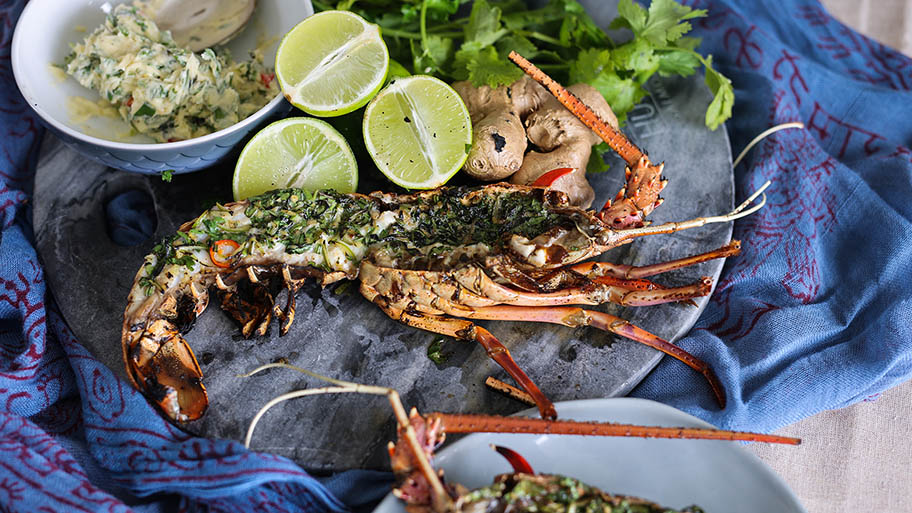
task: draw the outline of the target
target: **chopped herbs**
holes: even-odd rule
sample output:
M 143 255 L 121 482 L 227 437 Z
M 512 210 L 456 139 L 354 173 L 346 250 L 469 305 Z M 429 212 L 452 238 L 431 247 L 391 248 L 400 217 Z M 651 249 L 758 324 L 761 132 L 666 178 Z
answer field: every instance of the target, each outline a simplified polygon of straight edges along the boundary
M 470 195 L 471 187 L 453 187 L 441 189 L 432 194 L 416 196 L 417 200 L 399 205 L 398 221 L 381 230 L 363 230 L 378 213 L 377 203 L 367 198 L 326 191 L 310 192 L 294 189 L 276 191 L 252 199 L 245 212 L 250 218 L 251 226 L 267 238 L 281 242 L 289 252 L 314 251 L 314 244 L 322 244 L 326 241 L 341 242 L 340 248 L 348 258 L 355 259 L 354 245 L 367 246 L 380 242 L 396 245 L 410 251 L 446 253 L 454 246 L 482 243 L 492 247 L 499 246 L 507 234 L 516 234 L 532 238 L 560 223 L 570 223 L 565 217 L 548 209 L 535 194 L 524 191 L 496 192 Z
M 443 337 L 439 337 L 434 339 L 432 343 L 428 346 L 427 353 L 428 358 L 432 360 L 435 364 L 440 365 L 446 362 L 446 358 L 442 352 L 443 344 L 447 341 Z
M 134 116 L 145 116 L 154 115 L 156 111 L 153 107 L 148 104 L 144 103 L 134 114 Z
M 534 511 L 542 513 L 564 513 L 568 512 L 593 513 L 703 513 L 702 509 L 696 506 L 691 506 L 680 510 L 666 507 L 638 498 L 610 494 L 570 477 L 555 475 L 502 474 L 496 478 L 494 484 L 470 492 L 461 499 L 465 510 L 496 511 L 509 511 L 513 510 Z
M 424 248 L 439 244 L 457 246 L 480 243 L 493 247 L 499 246 L 507 234 L 517 234 L 529 238 L 537 236 L 562 221 L 562 217 L 547 208 L 537 196 L 523 191 L 515 191 L 474 195 L 467 201 L 469 187 L 451 187 L 427 196 L 422 202 L 405 206 L 413 223 L 409 226 L 397 225 L 389 232 L 388 239 L 399 241 L 412 248 Z

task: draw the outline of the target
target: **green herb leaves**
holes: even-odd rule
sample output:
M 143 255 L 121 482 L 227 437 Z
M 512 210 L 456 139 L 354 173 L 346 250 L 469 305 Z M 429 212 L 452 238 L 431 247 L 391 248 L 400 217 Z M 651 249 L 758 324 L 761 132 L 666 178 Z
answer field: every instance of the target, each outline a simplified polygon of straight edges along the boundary
M 467 79 L 472 81 L 473 84 L 480 85 L 487 85 L 496 84 L 493 86 L 512 83 L 522 77 L 523 73 L 521 70 L 510 62 L 503 59 L 493 47 L 488 47 L 478 52 L 466 61 Z
M 690 20 L 706 16 L 706 11 L 682 5 L 673 0 L 654 0 L 645 8 L 631 0 L 621 0 L 618 5 L 618 15 L 610 27 L 630 29 L 634 38 L 622 44 L 616 44 L 598 27 L 576 0 L 550 0 L 541 8 L 531 10 L 523 0 L 475 0 L 468 9 L 468 0 L 343 0 L 335 7 L 352 10 L 380 25 L 392 59 L 401 63 L 412 63 L 412 72 L 434 75 L 449 81 L 470 80 L 474 85 L 495 87 L 512 83 L 523 75 L 506 57 L 513 50 L 528 58 L 558 81 L 567 85 L 581 82 L 590 84 L 602 93 L 622 123 L 627 114 L 647 93 L 644 85 L 654 74 L 690 76 L 702 65 L 706 67 L 706 82 L 714 96 L 706 115 L 706 125 L 713 130 L 730 117 L 734 96 L 730 81 L 711 67 L 711 60 L 695 51 L 701 40 L 685 35 L 693 29 Z M 319 0 L 314 1 L 318 9 L 332 8 Z
M 713 100 L 708 107 L 706 114 L 706 124 L 710 129 L 714 130 L 723 122 L 731 117 L 734 100 L 734 92 L 731 80 L 711 68 L 711 55 L 705 59 L 706 73 L 705 82 L 714 96 Z
M 694 51 L 701 41 L 697 38 L 683 36 L 693 28 L 687 20 L 706 16 L 707 10 L 695 10 L 677 3 L 673 0 L 653 0 L 647 10 L 630 0 L 620 0 L 618 7 L 619 17 L 612 22 L 611 28 L 628 28 L 634 33 L 634 39 L 611 52 L 613 56 L 612 62 L 618 63 L 617 52 L 627 45 L 640 48 L 639 57 L 625 61 L 627 71 L 635 74 L 636 82 L 641 85 L 656 71 L 664 76 L 676 74 L 689 77 L 701 63 L 706 67 L 705 81 L 714 97 L 707 111 L 705 123 L 713 131 L 730 117 L 734 100 L 734 93 L 731 81 L 713 69 L 711 56 L 705 57 Z M 614 105 L 609 98 L 609 104 Z
M 473 5 L 471 13 L 464 29 L 465 42 L 462 46 L 469 45 L 482 47 L 494 45 L 498 40 L 509 32 L 508 30 L 503 28 L 500 21 L 501 15 L 501 11 L 498 7 L 493 7 L 485 0 L 476 0 Z
M 441 365 L 445 363 L 447 358 L 442 352 L 443 346 L 446 341 L 445 337 L 436 337 L 428 347 L 427 350 L 427 354 L 428 358 L 438 365 Z
M 686 20 L 706 16 L 707 10 L 694 10 L 687 6 L 681 5 L 672 0 L 652 0 L 648 11 L 631 0 L 620 0 L 618 7 L 619 18 L 612 23 L 613 28 L 625 27 L 631 29 L 638 37 L 646 40 L 656 46 L 663 46 L 679 39 L 693 27 Z
M 146 103 L 144 103 L 136 112 L 134 115 L 137 116 L 145 116 L 154 115 L 156 111 L 154 108 Z
M 512 31 L 503 27 L 501 20 L 502 9 L 490 5 L 486 0 L 478 0 L 473 3 L 471 12 L 463 30 L 464 39 L 455 55 L 451 72 L 453 78 L 463 80 L 471 80 L 474 85 L 488 85 L 493 87 L 514 82 L 524 74 L 505 57 L 511 49 L 500 50 L 495 45 Z

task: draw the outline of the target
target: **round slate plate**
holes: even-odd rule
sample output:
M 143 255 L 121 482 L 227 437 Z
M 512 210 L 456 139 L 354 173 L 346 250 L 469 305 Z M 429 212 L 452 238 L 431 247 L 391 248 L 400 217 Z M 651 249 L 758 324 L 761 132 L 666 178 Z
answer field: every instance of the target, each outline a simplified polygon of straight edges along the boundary
M 357 293 L 357 288 L 333 286 L 323 291 L 315 283 L 299 293 L 296 323 L 284 338 L 275 326 L 265 337 L 244 340 L 234 322 L 212 305 L 187 336 L 200 362 L 211 405 L 204 418 L 184 428 L 204 436 L 242 440 L 249 420 L 265 401 L 291 389 L 320 385 L 292 371 L 277 368 L 251 378 L 236 377 L 260 365 L 280 359 L 340 379 L 396 388 L 406 404 L 427 411 L 511 414 L 527 407 L 488 390 L 482 383 L 488 375 L 510 380 L 479 346 L 450 340 L 442 347 L 446 361 L 437 365 L 426 356 L 434 335 L 395 323 Z M 35 179 L 34 223 L 38 248 L 55 298 L 75 335 L 104 363 L 124 377 L 119 337 L 125 300 L 134 275 L 155 242 L 218 201 L 229 201 L 233 157 L 218 167 L 194 174 L 175 176 L 172 182 L 105 168 L 80 156 L 49 135 L 45 140 Z M 630 114 L 625 132 L 657 162 L 666 161 L 666 202 L 649 217 L 656 223 L 726 213 L 733 205 L 732 159 L 725 130 L 708 131 L 702 121 L 711 96 L 698 75 L 685 78 L 657 78 L 648 83 L 651 94 Z M 660 361 L 660 352 L 595 330 L 512 322 L 482 323 L 509 348 L 517 362 L 553 401 L 625 395 Z M 383 399 L 348 395 L 301 400 L 275 407 L 258 426 L 254 448 L 291 457 L 310 471 L 387 467 L 385 444 L 393 432 L 393 423 Z M 642 239 L 607 253 L 603 259 L 637 265 L 663 261 L 715 249 L 730 241 L 731 223 Z M 152 198 L 156 219 L 155 237 L 135 246 L 118 246 L 108 236 L 105 206 L 109 199 L 128 189 L 142 190 Z M 702 297 L 695 308 L 676 303 L 628 310 L 611 305 L 600 307 L 672 341 L 689 331 L 706 302 Z M 623 182 L 623 163 L 611 154 L 612 170 L 590 178 L 597 193 L 596 206 L 613 197 Z M 657 280 L 670 286 L 690 283 L 705 275 L 718 277 L 723 261 L 714 261 L 666 274 Z M 615 12 L 613 2 L 592 3 L 596 19 L 604 26 Z M 389 186 L 369 176 L 362 176 L 361 193 Z

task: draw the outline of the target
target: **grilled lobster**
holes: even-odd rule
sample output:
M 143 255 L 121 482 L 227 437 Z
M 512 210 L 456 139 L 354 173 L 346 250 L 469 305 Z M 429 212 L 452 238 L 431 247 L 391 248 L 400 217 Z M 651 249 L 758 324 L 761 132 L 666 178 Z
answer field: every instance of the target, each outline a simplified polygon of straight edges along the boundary
M 658 195 L 667 182 L 660 176 L 664 165 L 653 165 L 641 150 L 526 61 L 523 66 L 601 136 L 627 161 L 627 186 L 599 212 L 572 207 L 563 193 L 543 188 L 499 184 L 476 187 L 448 187 L 407 195 L 376 192 L 368 195 L 286 189 L 234 203 L 216 205 L 153 249 L 136 275 L 125 312 L 122 335 L 123 355 L 129 379 L 171 419 L 180 422 L 201 418 L 208 404 L 201 369 L 182 335 L 208 304 L 210 287 L 219 289 L 221 306 L 238 322 L 245 337 L 264 333 L 275 317 L 284 336 L 295 315 L 295 293 L 307 278 L 317 278 L 324 286 L 342 279 L 360 279 L 360 292 L 393 319 L 421 329 L 478 343 L 531 396 L 544 418 L 555 418 L 554 406 L 515 362 L 506 348 L 489 332 L 471 321 L 482 319 L 517 320 L 599 328 L 647 345 L 677 358 L 703 375 L 724 408 L 724 390 L 712 370 L 702 361 L 674 345 L 615 316 L 574 305 L 597 305 L 608 301 L 627 306 L 645 306 L 708 295 L 712 285 L 710 277 L 682 287 L 667 288 L 647 280 L 649 276 L 712 259 L 737 254 L 738 240 L 708 253 L 642 267 L 583 261 L 640 237 L 730 221 L 759 209 L 762 203 L 744 211 L 760 192 L 727 215 L 649 226 L 643 218 L 662 202 Z M 277 288 L 289 288 L 286 305 L 274 305 Z

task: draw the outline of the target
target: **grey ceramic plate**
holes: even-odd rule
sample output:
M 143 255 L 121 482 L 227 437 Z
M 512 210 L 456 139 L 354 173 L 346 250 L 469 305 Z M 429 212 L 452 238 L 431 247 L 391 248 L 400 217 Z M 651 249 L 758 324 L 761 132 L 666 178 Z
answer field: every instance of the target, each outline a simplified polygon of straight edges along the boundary
M 395 323 L 356 293 L 356 287 L 322 290 L 315 284 L 300 292 L 296 322 L 287 336 L 279 337 L 275 328 L 265 337 L 245 341 L 229 318 L 212 305 L 187 336 L 201 364 L 212 405 L 204 418 L 184 428 L 207 437 L 242 439 L 247 422 L 261 405 L 278 393 L 314 384 L 289 371 L 275 370 L 244 380 L 235 376 L 281 358 L 320 373 L 347 380 L 392 387 L 400 391 L 407 404 L 423 410 L 510 414 L 526 407 L 486 389 L 483 383 L 487 375 L 509 379 L 477 346 L 452 341 L 444 344 L 445 363 L 436 364 L 425 355 L 435 336 Z M 156 241 L 216 201 L 229 201 L 233 158 L 221 166 L 164 182 L 158 178 L 119 172 L 88 161 L 47 136 L 36 175 L 34 215 L 37 243 L 54 296 L 76 336 L 102 361 L 124 377 L 120 346 L 120 331 L 127 292 L 143 258 Z M 700 76 L 651 80 L 651 95 L 630 114 L 626 132 L 657 161 L 664 161 L 670 182 L 663 194 L 667 201 L 650 216 L 657 223 L 729 212 L 733 203 L 731 155 L 725 130 L 708 131 L 702 121 L 711 97 Z M 508 346 L 517 361 L 553 401 L 625 395 L 660 361 L 660 352 L 595 330 L 506 322 L 489 322 L 483 324 Z M 259 426 L 256 448 L 289 456 L 311 471 L 386 466 L 384 447 L 393 425 L 385 409 L 369 398 L 347 396 L 294 402 L 275 408 Z M 602 258 L 629 264 L 654 263 L 714 249 L 730 241 L 731 225 L 725 224 L 644 239 L 611 251 Z M 142 191 L 152 197 L 156 225 L 154 238 L 132 247 L 119 246 L 107 235 L 106 202 L 127 188 Z M 603 308 L 667 339 L 676 340 L 691 328 L 705 303 L 704 297 L 697 308 L 674 304 L 635 309 Z M 614 196 L 624 179 L 621 159 L 611 157 L 612 171 L 590 178 L 597 193 L 596 205 Z M 657 280 L 668 285 L 680 285 L 721 273 L 722 260 L 672 272 Z M 611 1 L 598 5 L 597 20 L 605 22 L 615 10 Z M 362 192 L 389 185 L 362 175 Z
M 694 440 L 657 440 L 632 438 L 541 435 L 473 434 L 445 447 L 436 458 L 434 467 L 444 469 L 448 482 L 458 482 L 472 489 L 490 484 L 495 475 L 510 472 L 510 466 L 501 456 L 490 449 L 490 444 L 506 446 L 522 454 L 537 472 L 572 476 L 610 493 L 640 497 L 677 509 L 696 504 L 708 512 L 749 513 L 806 513 L 797 498 L 781 479 L 759 459 L 742 448 L 738 442 Z M 611 399 L 571 401 L 556 405 L 560 417 L 568 419 L 617 422 L 661 426 L 714 427 L 702 420 L 660 403 L 640 399 L 616 398 Z M 400 513 L 405 511 L 401 502 L 390 494 L 380 504 L 373 513 Z M 525 415 L 535 415 L 536 411 L 528 410 Z

